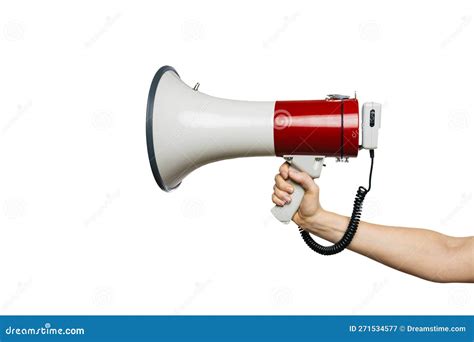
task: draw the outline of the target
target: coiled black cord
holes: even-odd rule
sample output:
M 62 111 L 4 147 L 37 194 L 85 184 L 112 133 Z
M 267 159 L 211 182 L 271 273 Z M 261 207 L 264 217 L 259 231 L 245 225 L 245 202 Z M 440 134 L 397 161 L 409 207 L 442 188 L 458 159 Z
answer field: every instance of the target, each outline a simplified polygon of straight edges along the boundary
M 360 220 L 362 211 L 362 207 L 365 197 L 371 188 L 371 184 L 374 159 L 374 150 L 370 150 L 371 164 L 369 178 L 369 186 L 367 189 L 361 185 L 357 191 L 354 202 L 352 214 L 346 231 L 343 236 L 338 242 L 331 246 L 323 246 L 318 243 L 311 237 L 310 233 L 304 230 L 300 227 L 298 227 L 301 235 L 306 244 L 314 251 L 323 255 L 333 255 L 343 251 L 347 247 L 348 247 L 356 233 Z

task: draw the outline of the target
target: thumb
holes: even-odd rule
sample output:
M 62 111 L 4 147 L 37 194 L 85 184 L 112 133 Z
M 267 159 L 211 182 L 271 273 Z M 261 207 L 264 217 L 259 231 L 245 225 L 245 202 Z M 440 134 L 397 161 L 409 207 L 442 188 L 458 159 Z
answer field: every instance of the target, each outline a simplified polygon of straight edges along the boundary
M 289 175 L 290 179 L 302 186 L 306 193 L 307 192 L 314 193 L 316 189 L 316 186 L 313 180 L 307 173 L 303 172 L 301 172 L 290 166 L 289 171 Z

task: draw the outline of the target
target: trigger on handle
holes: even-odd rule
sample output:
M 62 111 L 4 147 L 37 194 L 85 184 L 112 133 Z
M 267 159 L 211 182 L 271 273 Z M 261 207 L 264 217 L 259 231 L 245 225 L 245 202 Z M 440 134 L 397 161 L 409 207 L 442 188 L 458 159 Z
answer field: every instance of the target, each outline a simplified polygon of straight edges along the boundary
M 292 166 L 300 171 L 308 173 L 312 178 L 319 178 L 324 164 L 324 156 L 284 156 L 285 160 Z

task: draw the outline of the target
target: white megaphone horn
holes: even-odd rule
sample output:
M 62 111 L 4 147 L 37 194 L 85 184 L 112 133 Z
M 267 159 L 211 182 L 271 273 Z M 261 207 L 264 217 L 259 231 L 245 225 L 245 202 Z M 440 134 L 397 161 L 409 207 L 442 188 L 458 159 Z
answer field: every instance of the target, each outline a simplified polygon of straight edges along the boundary
M 154 76 L 149 93 L 146 118 L 146 131 L 149 160 L 156 181 L 162 190 L 169 191 L 177 188 L 188 174 L 199 167 L 215 161 L 232 158 L 254 156 L 282 156 L 297 169 L 307 172 L 314 178 L 319 177 L 325 157 L 333 157 L 343 160 L 357 156 L 359 149 L 359 108 L 357 99 L 339 95 L 330 95 L 323 100 L 253 102 L 224 99 L 206 95 L 184 83 L 174 68 L 164 65 Z M 377 147 L 378 129 L 380 125 L 381 105 L 376 103 L 365 103 L 362 109 L 362 147 L 373 150 Z M 291 202 L 285 206 L 272 208 L 272 212 L 277 219 L 283 222 L 289 222 L 298 209 L 304 193 L 299 185 L 293 183 L 294 189 Z

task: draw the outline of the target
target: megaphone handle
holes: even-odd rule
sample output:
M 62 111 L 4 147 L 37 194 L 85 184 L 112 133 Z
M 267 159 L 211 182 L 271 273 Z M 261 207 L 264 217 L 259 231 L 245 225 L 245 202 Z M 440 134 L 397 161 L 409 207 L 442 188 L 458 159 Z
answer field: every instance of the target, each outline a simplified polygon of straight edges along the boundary
M 275 218 L 284 223 L 289 223 L 292 219 L 294 215 L 298 210 L 304 195 L 304 189 L 298 184 L 289 179 L 288 181 L 294 190 L 291 196 L 292 198 L 291 202 L 283 206 L 275 206 L 271 211 Z M 293 167 L 301 171 L 306 172 L 313 178 L 319 178 L 323 164 L 324 157 L 314 156 L 284 156 L 291 165 Z
M 289 223 L 294 215 L 298 210 L 304 195 L 304 189 L 298 184 L 290 180 L 287 182 L 293 187 L 294 191 L 291 195 L 291 202 L 283 206 L 274 206 L 271 211 L 275 218 L 284 223 Z

